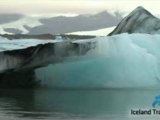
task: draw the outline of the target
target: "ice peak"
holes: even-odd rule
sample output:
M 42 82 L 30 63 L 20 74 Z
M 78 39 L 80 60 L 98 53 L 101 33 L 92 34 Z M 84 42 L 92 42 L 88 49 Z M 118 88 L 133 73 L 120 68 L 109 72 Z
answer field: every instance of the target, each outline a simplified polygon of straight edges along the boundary
M 131 15 L 138 13 L 143 14 L 144 14 L 148 15 L 153 16 L 150 12 L 143 7 L 141 6 L 139 6 L 133 10 L 130 14 Z
M 160 20 L 151 14 L 151 13 L 141 6 L 140 6 L 135 9 L 118 24 L 118 26 L 108 35 L 112 35 L 124 33 L 141 33 L 156 34 L 160 34 Z
M 145 10 L 147 10 L 142 6 L 138 6 L 138 7 L 134 9 L 134 11 Z

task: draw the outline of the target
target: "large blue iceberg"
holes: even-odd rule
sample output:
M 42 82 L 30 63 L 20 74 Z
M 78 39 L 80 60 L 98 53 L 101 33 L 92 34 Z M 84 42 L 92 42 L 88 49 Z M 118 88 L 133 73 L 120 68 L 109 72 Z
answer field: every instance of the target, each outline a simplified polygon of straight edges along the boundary
M 88 50 L 85 55 L 80 55 L 69 56 L 65 57 L 65 61 L 51 64 L 46 67 L 36 69 L 36 75 L 37 79 L 41 80 L 44 86 L 70 88 L 107 88 L 138 87 L 145 87 L 149 86 L 152 87 L 159 86 L 160 82 L 160 40 L 160 35 L 138 34 L 128 34 L 124 33 L 126 34 L 122 34 L 109 37 L 98 37 L 90 40 L 90 42 L 95 44 L 89 44 L 91 45 L 95 45 L 95 47 L 89 47 L 93 49 Z M 86 40 L 78 40 L 74 43 L 86 43 Z M 84 49 L 83 47 L 80 49 Z

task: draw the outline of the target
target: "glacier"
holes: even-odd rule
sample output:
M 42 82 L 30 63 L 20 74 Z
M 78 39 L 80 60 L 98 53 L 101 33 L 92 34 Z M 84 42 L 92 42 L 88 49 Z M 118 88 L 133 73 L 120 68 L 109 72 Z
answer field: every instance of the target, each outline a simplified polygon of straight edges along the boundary
M 87 45 L 78 47 L 79 51 L 86 51 L 84 55 L 75 54 L 70 54 L 66 56 L 61 56 L 63 59 L 63 61 L 55 62 L 44 67 L 37 68 L 35 71 L 36 79 L 40 80 L 42 85 L 45 86 L 57 88 L 119 88 L 130 87 L 128 88 L 135 87 L 159 87 L 160 83 L 160 35 L 140 34 L 139 33 L 133 34 L 129 34 L 125 33 L 121 34 L 112 36 L 101 37 L 97 37 L 93 39 L 72 41 L 71 44 L 83 44 Z M 57 47 L 57 51 L 61 53 L 61 54 L 67 50 L 63 50 L 64 47 Z M 87 52 L 86 50 L 86 46 L 88 47 Z M 93 44 L 86 44 L 91 42 Z M 72 53 L 73 51 L 69 52 Z
M 106 34 L 108 34 L 112 32 L 115 28 L 115 26 L 112 27 L 104 28 L 96 30 L 88 31 L 81 31 L 69 33 L 67 33 L 65 34 L 72 35 L 88 35 L 101 36 L 106 36 Z

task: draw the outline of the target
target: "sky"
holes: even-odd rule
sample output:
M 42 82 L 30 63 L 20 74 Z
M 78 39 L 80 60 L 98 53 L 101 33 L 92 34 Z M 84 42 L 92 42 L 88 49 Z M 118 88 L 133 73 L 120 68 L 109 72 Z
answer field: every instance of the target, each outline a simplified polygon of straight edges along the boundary
M 110 10 L 108 11 L 113 12 L 117 10 L 121 11 L 130 12 L 135 8 L 138 6 L 143 6 L 154 14 L 159 14 L 160 10 L 160 0 L 0 0 L 0 13 L 8 13 L 6 14 L 14 13 L 31 15 L 35 15 L 54 14 L 93 14 L 106 10 Z

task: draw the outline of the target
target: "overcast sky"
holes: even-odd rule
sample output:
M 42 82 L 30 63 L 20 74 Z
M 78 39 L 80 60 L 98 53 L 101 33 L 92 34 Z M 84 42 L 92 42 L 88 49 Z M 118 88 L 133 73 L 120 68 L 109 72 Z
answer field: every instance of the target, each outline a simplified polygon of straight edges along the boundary
M 30 14 L 36 15 L 51 14 L 62 14 L 60 13 L 67 14 L 80 14 L 97 13 L 101 11 L 107 10 L 114 11 L 116 10 L 127 11 L 129 12 L 138 6 L 143 6 L 154 14 L 159 14 L 160 12 L 160 0 L 0 0 L 0 13 L 11 13 Z

